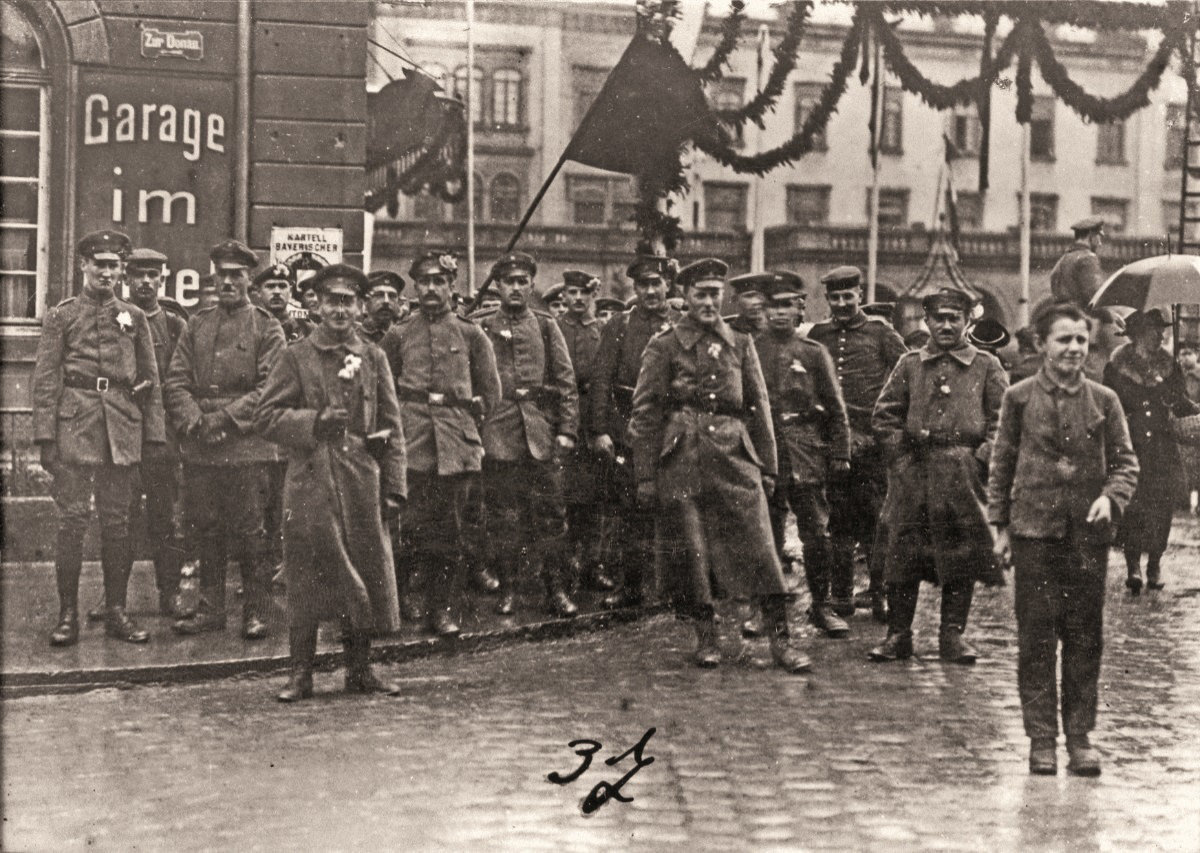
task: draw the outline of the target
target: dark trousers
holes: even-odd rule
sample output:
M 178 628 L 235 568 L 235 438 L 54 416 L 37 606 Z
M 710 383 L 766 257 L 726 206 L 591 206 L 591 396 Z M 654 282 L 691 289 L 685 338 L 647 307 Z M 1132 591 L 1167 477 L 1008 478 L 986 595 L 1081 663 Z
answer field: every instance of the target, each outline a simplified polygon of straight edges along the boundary
M 436 474 L 408 471 L 408 496 L 402 511 L 402 536 L 404 557 L 397 569 L 408 576 L 398 579 L 400 588 L 410 595 L 423 595 L 429 614 L 449 608 L 462 588 L 462 555 L 471 474 L 440 476 Z
M 173 595 L 179 590 L 180 574 L 185 554 L 176 518 L 180 493 L 180 465 L 178 460 L 144 459 L 140 465 L 131 499 L 130 512 L 132 518 L 140 505 L 144 507 L 146 542 L 154 561 L 157 590 L 163 595 Z
M 132 556 L 129 537 L 129 509 L 136 470 L 134 466 L 121 466 L 113 464 L 86 465 L 59 463 L 54 470 L 53 494 L 59 516 L 56 550 L 56 579 L 61 609 L 76 609 L 78 605 L 78 585 L 81 572 L 84 534 L 91 515 L 91 503 L 93 495 L 100 525 L 102 570 L 104 578 L 105 602 L 107 606 L 124 606 Z
M 870 589 L 883 591 L 882 560 L 873 559 L 876 539 L 876 528 L 887 487 L 887 475 L 886 466 L 879 450 L 871 449 L 854 456 L 849 473 L 830 478 L 828 485 L 829 527 L 832 543 L 831 593 L 835 599 L 848 599 L 853 595 L 854 577 L 854 552 L 856 543 L 867 550 Z
M 1080 542 L 1069 539 L 1012 539 L 1012 545 L 1019 652 L 1018 663 L 1018 684 L 1025 730 L 1029 737 L 1055 737 L 1058 733 L 1058 701 L 1056 687 L 1057 644 L 1062 644 L 1062 727 L 1068 736 L 1085 735 L 1094 728 L 1098 697 L 1098 682 L 1103 644 L 1103 612 L 1107 559 L 1107 546 L 1098 542 Z
M 955 579 L 941 584 L 941 614 L 940 633 L 945 634 L 952 631 L 963 632 L 966 628 L 974 590 L 974 581 L 970 579 Z M 902 583 L 887 584 L 888 620 L 888 634 L 906 634 L 911 632 L 919 595 L 920 580 Z
M 794 483 L 789 476 L 785 480 L 781 473 L 781 481 L 769 502 L 770 521 L 776 550 L 782 563 L 786 519 L 789 508 L 796 516 L 798 532 L 803 546 L 804 568 L 813 604 L 823 603 L 829 598 L 831 578 L 831 539 L 829 531 L 829 508 L 824 485 L 819 483 Z
M 287 461 L 264 463 L 262 508 L 263 512 L 263 524 L 268 552 L 273 562 L 278 563 L 282 558 L 283 493 L 286 477 Z
M 262 496 L 266 465 L 259 463 L 240 465 L 184 465 L 185 514 L 191 537 L 200 559 L 200 582 L 202 595 L 216 610 L 223 610 L 225 605 L 224 589 L 227 560 L 236 560 L 240 565 L 247 612 L 260 613 L 265 607 L 269 589 L 269 552 L 263 526 Z
M 606 510 L 610 515 L 610 541 L 615 558 L 614 563 L 619 566 L 624 589 L 639 598 L 655 595 L 656 536 L 655 531 L 655 510 L 637 504 L 636 476 L 633 467 L 632 450 L 619 448 L 617 452 L 625 459 L 624 463 L 610 462 L 603 467 L 603 497 Z
M 565 579 L 566 548 L 565 525 L 566 513 L 562 493 L 559 465 L 554 460 L 540 461 L 529 458 L 518 461 L 484 460 L 483 478 L 486 500 L 488 544 L 503 588 L 507 591 L 515 587 L 517 570 L 526 555 L 541 566 L 543 579 L 549 589 L 560 587 Z

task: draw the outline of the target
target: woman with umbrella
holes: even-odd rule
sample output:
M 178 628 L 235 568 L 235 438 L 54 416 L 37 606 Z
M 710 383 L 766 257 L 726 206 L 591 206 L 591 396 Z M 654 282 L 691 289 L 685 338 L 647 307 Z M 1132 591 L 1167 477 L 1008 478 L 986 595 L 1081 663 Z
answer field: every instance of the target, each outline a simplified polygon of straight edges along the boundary
M 1116 392 L 1125 412 L 1134 449 L 1140 465 L 1137 489 L 1125 512 L 1119 535 L 1127 565 L 1127 586 L 1132 595 L 1139 595 L 1143 585 L 1140 562 L 1142 553 L 1147 555 L 1146 585 L 1153 590 L 1162 589 L 1160 561 L 1167 545 L 1175 503 L 1180 491 L 1181 463 L 1178 448 L 1169 430 L 1169 415 L 1184 416 L 1200 412 L 1200 408 L 1187 399 L 1181 370 L 1168 351 L 1163 348 L 1164 330 L 1172 324 L 1160 308 L 1131 313 L 1124 321 L 1129 342 L 1116 350 L 1104 372 L 1104 383 Z

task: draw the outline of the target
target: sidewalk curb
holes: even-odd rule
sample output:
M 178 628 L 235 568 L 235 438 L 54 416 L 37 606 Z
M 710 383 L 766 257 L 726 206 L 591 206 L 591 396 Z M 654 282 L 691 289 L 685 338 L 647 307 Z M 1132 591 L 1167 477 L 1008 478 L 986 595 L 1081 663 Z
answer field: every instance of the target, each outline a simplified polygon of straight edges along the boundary
M 106 688 L 124 688 L 148 684 L 187 684 L 253 674 L 284 673 L 290 660 L 286 654 L 223 660 L 84 670 L 65 670 L 0 674 L 0 700 L 43 695 L 77 693 Z M 517 642 L 560 639 L 650 617 L 667 611 L 665 604 L 586 614 L 573 618 L 562 618 L 524 624 L 498 630 L 466 633 L 456 638 L 386 639 L 373 642 L 371 660 L 382 663 L 401 663 L 431 656 L 478 652 Z M 325 651 L 317 654 L 316 668 L 329 671 L 343 665 L 343 651 Z

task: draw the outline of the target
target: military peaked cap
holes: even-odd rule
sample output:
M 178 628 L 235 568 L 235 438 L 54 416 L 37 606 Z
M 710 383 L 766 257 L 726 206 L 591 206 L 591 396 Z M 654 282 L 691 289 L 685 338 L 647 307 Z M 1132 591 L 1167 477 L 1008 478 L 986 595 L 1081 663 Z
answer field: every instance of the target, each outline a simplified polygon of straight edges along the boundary
M 825 286 L 827 291 L 835 290 L 848 289 L 861 286 L 862 282 L 862 273 L 857 267 L 845 265 L 829 271 L 820 278 L 820 282 Z
M 758 293 L 767 296 L 774 275 L 769 272 L 760 272 L 758 273 L 748 273 L 728 278 L 727 282 L 731 289 L 738 295 L 743 295 L 751 293 Z
M 576 287 L 580 288 L 590 293 L 594 293 L 600 286 L 600 279 L 590 273 L 578 270 L 568 270 L 563 273 L 563 285 L 565 288 Z
M 977 346 L 989 349 L 1000 349 L 1008 345 L 1011 339 L 1009 331 L 997 320 L 990 318 L 983 318 L 974 324 L 968 332 L 968 341 Z
M 124 259 L 132 250 L 132 243 L 127 234 L 114 229 L 91 232 L 83 237 L 76 246 L 79 255 L 95 259 L 105 255 L 111 255 L 118 259 Z
M 256 267 L 260 261 L 254 251 L 241 242 L 229 238 L 211 248 L 209 257 L 212 263 L 218 267 L 223 264 L 227 264 L 250 268 Z
M 975 298 L 967 291 L 956 288 L 943 287 L 924 297 L 922 301 L 922 307 L 925 312 L 932 312 L 942 308 L 948 308 L 970 314 L 975 304 Z
M 525 269 L 531 277 L 537 274 L 537 264 L 532 256 L 523 252 L 511 252 L 496 261 L 492 266 L 491 273 L 492 278 L 498 278 L 511 269 Z
M 444 272 L 456 276 L 458 269 L 458 261 L 454 253 L 437 250 L 427 250 L 415 258 L 410 266 L 409 275 L 415 279 L 421 269 L 431 266 L 437 267 L 437 272 Z
M 640 254 L 627 266 L 626 273 L 627 277 L 634 279 L 649 275 L 657 275 L 668 279 L 673 271 L 674 260 L 664 256 Z
M 607 310 L 617 313 L 624 312 L 627 307 L 626 303 L 619 299 L 611 297 L 600 297 L 595 302 L 595 310 L 599 312 Z
M 291 285 L 293 284 L 293 273 L 290 267 L 284 264 L 272 264 L 259 272 L 253 280 L 254 287 L 260 287 L 268 281 L 281 281 Z
M 347 264 L 334 264 L 323 267 L 305 280 L 305 287 L 315 289 L 320 293 L 326 292 L 338 283 L 344 283 L 356 292 L 360 296 L 365 297 L 368 291 L 368 279 L 361 269 Z
M 861 310 L 865 315 L 878 317 L 891 322 L 894 315 L 895 303 L 891 302 L 875 302 L 862 305 Z
M 548 305 L 553 302 L 560 301 L 563 297 L 565 290 L 565 284 L 561 283 L 548 288 L 542 295 L 542 301 Z
M 404 278 L 399 274 L 390 270 L 376 270 L 367 275 L 368 285 L 368 292 L 378 286 L 389 286 L 395 288 L 398 294 L 403 291 L 406 285 Z
M 1098 216 L 1089 216 L 1075 223 L 1070 227 L 1076 235 L 1089 233 L 1103 228 L 1105 224 L 1104 218 Z
M 679 270 L 675 280 L 679 286 L 686 289 L 702 281 L 715 280 L 725 282 L 728 271 L 728 266 L 724 261 L 714 258 L 707 258 L 692 263 Z
M 137 248 L 130 252 L 126 259 L 127 269 L 160 269 L 169 261 L 165 254 L 149 248 Z

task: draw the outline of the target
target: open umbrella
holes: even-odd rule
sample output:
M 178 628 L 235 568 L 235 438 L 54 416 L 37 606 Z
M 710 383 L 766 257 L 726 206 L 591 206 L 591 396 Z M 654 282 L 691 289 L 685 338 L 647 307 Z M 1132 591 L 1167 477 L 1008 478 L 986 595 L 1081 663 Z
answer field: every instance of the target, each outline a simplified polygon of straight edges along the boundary
M 1144 311 L 1154 307 L 1169 309 L 1175 303 L 1200 303 L 1200 257 L 1193 255 L 1160 255 L 1136 261 L 1123 267 L 1108 278 L 1095 294 L 1090 303 L 1093 307 L 1110 306 L 1124 306 Z

